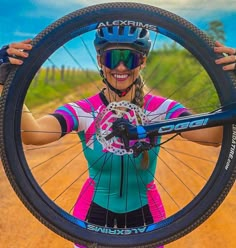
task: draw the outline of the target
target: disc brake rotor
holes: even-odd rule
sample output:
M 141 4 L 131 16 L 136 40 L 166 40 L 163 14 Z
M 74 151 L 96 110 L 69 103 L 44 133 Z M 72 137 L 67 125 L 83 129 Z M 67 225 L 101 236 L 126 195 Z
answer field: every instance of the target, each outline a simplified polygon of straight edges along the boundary
M 108 140 L 107 141 L 105 137 L 109 135 L 112 131 L 112 124 L 118 119 L 123 118 L 129 121 L 133 126 L 139 125 L 143 125 L 148 123 L 148 119 L 142 109 L 136 105 L 127 101 L 122 101 L 118 102 L 113 102 L 111 103 L 99 113 L 96 119 L 96 133 L 97 139 L 102 145 L 104 150 L 111 152 L 117 155 L 132 154 L 134 150 L 130 149 L 129 150 L 125 149 L 124 144 L 120 138 L 115 136 Z M 130 142 L 130 147 L 135 143 L 135 141 Z

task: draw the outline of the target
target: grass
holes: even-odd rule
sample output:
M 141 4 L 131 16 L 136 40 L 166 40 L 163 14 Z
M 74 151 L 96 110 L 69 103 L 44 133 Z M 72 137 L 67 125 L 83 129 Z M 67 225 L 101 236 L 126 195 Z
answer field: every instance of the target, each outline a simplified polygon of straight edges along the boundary
M 149 88 L 154 88 L 163 96 L 177 100 L 196 112 L 209 111 L 213 110 L 218 104 L 218 98 L 215 90 L 212 81 L 205 70 L 193 56 L 184 50 L 171 49 L 167 51 L 160 50 L 152 52 L 147 66 L 144 72 L 144 75 L 147 80 L 147 84 Z M 147 75 L 153 75 L 150 77 Z M 204 106 L 204 110 L 201 106 Z
M 152 89 L 153 88 L 163 96 L 174 99 L 182 103 L 196 112 L 211 111 L 218 106 L 218 99 L 211 80 L 206 72 L 194 57 L 185 50 L 178 49 L 171 47 L 156 51 L 152 51 L 148 59 L 147 65 L 143 73 L 148 87 Z M 61 100 L 67 95 L 78 89 L 80 85 L 84 93 L 86 90 L 86 96 L 93 94 L 88 84 L 89 83 L 97 81 L 100 79 L 99 73 L 92 71 L 64 71 L 64 78 L 62 81 L 61 71 L 56 69 L 53 75 L 51 71 L 48 75 L 47 69 L 43 68 L 35 78 L 32 83 L 27 93 L 26 104 L 30 107 L 38 106 L 56 99 Z M 200 107 L 200 106 L 204 106 L 204 110 Z
M 70 75 L 67 70 L 62 81 L 61 75 L 61 71 L 57 70 L 54 74 L 47 75 L 47 70 L 43 67 L 38 74 L 32 82 L 27 94 L 25 103 L 26 102 L 27 106 L 31 107 L 35 107 L 44 104 L 53 100 L 58 99 L 58 100 L 62 99 L 67 95 L 73 92 L 79 86 L 85 87 L 84 85 L 88 84 L 89 82 L 98 80 L 100 78 L 97 72 L 91 71 L 75 71 L 74 73 L 70 72 Z

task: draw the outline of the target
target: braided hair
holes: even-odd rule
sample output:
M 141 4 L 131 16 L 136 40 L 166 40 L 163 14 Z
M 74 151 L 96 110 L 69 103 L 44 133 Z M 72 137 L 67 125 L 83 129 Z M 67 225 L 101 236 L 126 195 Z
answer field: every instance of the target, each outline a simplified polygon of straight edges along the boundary
M 136 82 L 135 87 L 136 85 L 135 91 L 135 95 L 133 101 L 134 104 L 141 108 L 143 108 L 144 104 L 144 83 L 143 79 L 141 75 L 140 74 Z M 145 151 L 142 153 L 142 157 L 141 166 L 143 169 L 147 169 L 149 166 L 149 155 L 147 151 Z M 141 120 L 139 115 L 139 120 L 138 120 L 141 124 Z

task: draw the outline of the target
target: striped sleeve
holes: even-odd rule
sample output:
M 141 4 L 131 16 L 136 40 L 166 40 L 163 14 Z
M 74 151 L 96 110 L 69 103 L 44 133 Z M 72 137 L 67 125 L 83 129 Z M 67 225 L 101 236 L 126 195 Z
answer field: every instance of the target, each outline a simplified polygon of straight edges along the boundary
M 169 105 L 169 106 L 166 113 L 166 119 L 170 119 L 179 117 L 180 116 L 184 113 L 188 112 L 186 108 L 181 104 L 175 101 L 172 101 Z
M 64 117 L 66 124 L 66 132 L 69 133 L 72 131 L 74 131 L 78 130 L 79 122 L 77 114 L 74 108 L 73 109 L 73 104 L 67 104 L 65 105 L 60 107 L 53 113 L 58 114 Z
M 153 122 L 162 120 L 167 119 L 176 118 L 185 114 L 188 114 L 189 112 L 184 106 L 176 101 L 159 96 L 149 95 L 148 94 L 145 98 L 145 109 L 146 113 Z

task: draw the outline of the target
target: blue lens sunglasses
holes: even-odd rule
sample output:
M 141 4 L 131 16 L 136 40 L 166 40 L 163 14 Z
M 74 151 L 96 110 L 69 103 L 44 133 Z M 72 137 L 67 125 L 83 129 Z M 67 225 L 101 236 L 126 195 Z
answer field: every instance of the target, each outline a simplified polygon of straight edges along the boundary
M 139 66 L 143 63 L 143 54 L 137 51 L 126 49 L 111 49 L 104 51 L 101 55 L 101 62 L 102 64 L 110 69 L 114 69 L 121 63 L 119 62 L 123 62 L 126 67 L 130 70 L 134 69 Z

